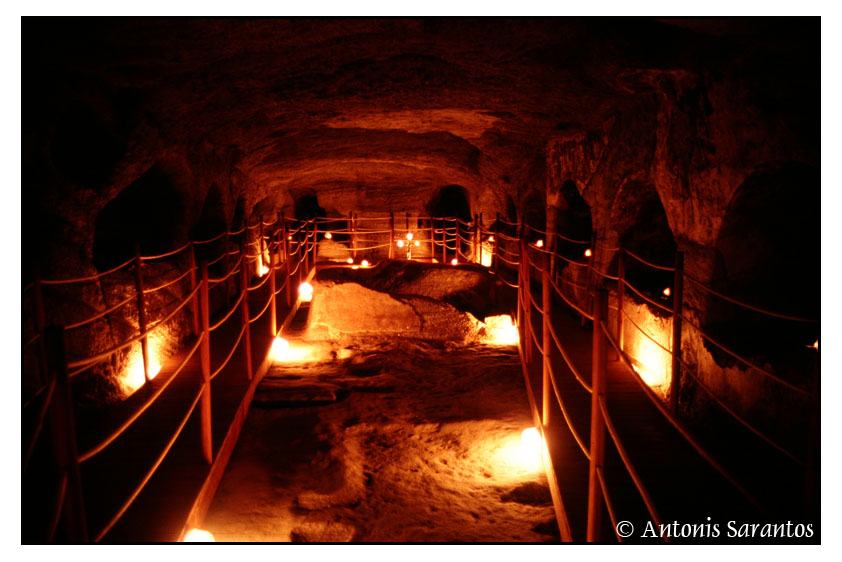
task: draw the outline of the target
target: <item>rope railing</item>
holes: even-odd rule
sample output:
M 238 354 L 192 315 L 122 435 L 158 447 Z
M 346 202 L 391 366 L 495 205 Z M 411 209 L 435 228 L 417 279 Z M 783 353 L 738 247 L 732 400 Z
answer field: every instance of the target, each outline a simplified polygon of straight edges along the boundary
M 659 265 L 648 261 L 635 254 L 628 249 L 624 248 L 625 254 L 635 259 L 641 263 L 655 269 L 665 271 L 674 272 L 676 268 L 672 267 Z
M 241 328 L 239 333 L 227 356 L 213 372 L 209 376 L 210 380 L 212 380 L 223 371 L 230 361 L 237 349 L 245 334 L 247 329 L 247 325 L 243 325 Z
M 89 324 L 96 321 L 126 305 L 127 304 L 136 300 L 137 296 L 133 294 L 132 295 L 110 307 L 98 313 L 93 316 L 75 323 L 71 323 L 64 328 L 67 330 L 72 330 Z M 40 334 L 36 334 L 37 337 Z
M 594 267 L 593 257 L 586 262 L 569 259 L 557 248 L 522 243 L 520 237 L 484 228 L 479 214 L 473 222 L 449 217 L 415 217 L 411 228 L 396 228 L 394 216 L 360 218 L 354 213 L 348 217 L 294 221 L 281 218 L 268 222 L 261 219 L 255 224 L 205 240 L 194 241 L 172 251 L 152 256 L 138 256 L 110 270 L 90 276 L 63 280 L 37 280 L 23 289 L 30 290 L 40 283 L 50 285 L 95 281 L 137 262 L 170 258 L 190 248 L 246 233 L 251 241 L 239 237 L 240 252 L 223 248 L 220 255 L 203 263 L 204 279 L 189 290 L 162 319 L 141 329 L 139 333 L 92 356 L 65 362 L 69 378 L 148 337 L 190 303 L 201 300 L 207 308 L 207 291 L 241 273 L 239 296 L 213 325 L 206 321 L 207 311 L 203 312 L 205 326 L 173 372 L 152 394 L 101 442 L 77 457 L 81 464 L 109 446 L 146 411 L 200 350 L 209 345 L 208 335 L 228 321 L 237 309 L 242 310 L 243 323 L 225 359 L 212 371 L 204 372 L 204 383 L 189 409 L 188 417 L 209 385 L 229 364 L 235 352 L 243 345 L 249 348 L 249 326 L 261 319 L 275 302 L 277 296 L 286 291 L 288 300 L 293 277 L 299 279 L 315 265 L 326 230 L 336 235 L 349 236 L 347 245 L 351 255 L 388 248 L 391 259 L 402 231 L 431 234 L 429 238 L 413 237 L 413 242 L 431 249 L 433 258 L 450 254 L 468 262 L 478 261 L 491 250 L 493 266 L 490 270 L 505 286 L 520 290 L 519 310 L 529 302 L 520 327 L 525 330 L 527 351 L 522 357 L 526 369 L 534 348 L 543 356 L 545 409 L 548 392 L 554 396 L 568 430 L 589 463 L 595 459 L 586 439 L 579 434 L 552 364 L 550 341 L 554 344 L 577 383 L 593 397 L 592 409 L 596 408 L 627 472 L 654 522 L 660 524 L 660 516 L 616 429 L 604 391 L 598 393 L 573 362 L 552 322 L 553 306 L 546 293 L 551 291 L 586 320 L 594 320 L 594 330 L 600 331 L 651 402 L 703 458 L 752 504 L 759 505 L 740 483 L 711 456 L 680 423 L 635 370 L 630 358 L 607 327 L 607 322 L 573 301 L 561 287 L 568 285 L 591 294 L 597 279 L 617 281 L 618 290 L 627 287 L 648 305 L 661 310 L 698 331 L 702 337 L 750 367 L 803 395 L 810 393 L 743 359 L 708 336 L 699 326 L 680 312 L 680 296 L 673 300 L 673 308 L 653 300 L 629 283 L 621 270 L 616 277 Z M 640 333 L 670 356 L 723 410 L 774 449 L 803 467 L 805 462 L 768 437 L 732 409 L 708 387 L 681 357 L 646 331 L 627 313 L 621 301 L 613 309 Z M 710 288 L 683 272 L 683 266 L 669 267 L 654 264 L 625 249 L 605 246 L 594 239 L 584 241 L 544 231 L 523 223 L 526 231 L 609 252 L 620 251 L 645 265 L 687 279 L 708 292 L 747 309 L 785 320 L 816 323 L 809 319 L 772 312 L 740 302 Z M 186 422 L 186 417 L 139 485 L 94 539 L 101 540 L 131 505 L 162 462 Z M 28 444 L 23 462 L 26 469 L 53 398 L 53 387 L 44 384 L 28 403 L 41 396 L 43 401 L 36 417 L 34 440 Z M 555 256 L 569 264 L 587 268 L 587 285 L 558 277 Z M 612 523 L 616 525 L 617 514 L 611 501 L 602 465 L 593 474 Z M 249 317 L 248 294 L 262 288 L 271 279 L 272 287 L 256 316 Z M 135 294 L 65 329 L 80 328 L 113 313 L 139 296 Z M 175 278 L 144 290 L 138 281 L 139 294 L 148 294 L 165 289 L 195 275 L 195 265 Z M 206 268 L 234 255 L 239 255 L 223 276 L 209 279 Z M 543 281 L 544 303 L 535 298 L 531 285 L 522 283 L 521 276 L 537 274 Z M 251 285 L 246 269 L 258 261 L 268 269 Z M 532 308 L 544 319 L 542 343 L 532 325 Z M 388 221 L 389 229 L 359 227 L 357 222 Z M 498 224 L 521 227 L 498 217 Z M 247 353 L 248 373 L 251 377 L 251 351 Z M 518 274 L 500 266 L 500 262 L 519 270 Z M 513 284 L 502 274 L 507 271 L 515 277 Z M 209 459 L 209 438 L 203 446 Z M 389 234 L 384 243 L 377 238 L 382 234 Z M 263 232 L 264 226 L 274 227 L 270 233 Z M 41 336 L 37 332 L 31 339 L 32 344 Z M 518 243 L 515 252 L 507 242 Z M 535 256 L 542 256 L 544 261 L 538 264 Z M 279 271 L 283 279 L 274 281 Z M 266 252 L 272 257 L 263 262 Z M 275 326 L 275 308 L 271 323 Z
M 105 449 L 118 438 L 144 413 L 155 403 L 157 399 L 169 386 L 181 372 L 199 348 L 202 339 L 197 338 L 193 345 L 171 375 L 129 416 L 117 427 L 97 444 L 78 456 L 78 461 L 80 464 L 92 458 Z
M 662 520 L 655 506 L 652 498 L 642 479 L 635 468 L 618 434 L 608 410 L 604 397 L 600 396 L 597 400 L 602 418 L 604 419 L 605 426 L 626 469 L 642 499 L 647 510 L 656 526 L 660 528 Z M 667 537 L 662 537 L 665 541 L 669 542 Z
M 192 297 L 198 293 L 199 287 L 197 286 L 182 300 L 183 301 L 163 319 L 159 321 L 139 334 L 122 343 L 111 347 L 95 355 L 72 361 L 68 361 L 67 366 L 70 369 L 81 367 L 87 368 L 92 364 L 100 361 L 109 357 L 115 353 L 132 345 L 147 337 L 161 326 L 170 320 L 187 304 L 192 301 Z
M 166 282 L 153 288 L 144 288 L 143 291 L 144 294 L 150 294 L 162 290 L 175 284 L 187 278 L 190 274 L 195 272 L 195 268 L 191 268 L 176 278 Z
M 135 262 L 136 258 L 132 256 L 132 258 L 109 270 L 89 276 L 56 280 L 49 280 L 41 279 L 40 283 L 44 285 L 59 285 L 84 282 L 97 281 L 101 278 L 116 272 L 126 267 Z
M 126 512 L 145 487 L 167 455 L 177 439 L 181 434 L 186 424 L 196 407 L 204 392 L 204 385 L 199 391 L 170 439 L 153 464 L 133 491 L 118 510 L 95 537 L 93 542 L 100 542 Z
M 141 297 L 178 285 L 189 278 L 193 286 L 172 302 L 164 305 L 166 311 L 161 319 L 147 326 L 141 313 L 139 332 L 101 351 L 82 358 L 61 361 L 67 380 L 141 342 L 144 356 L 144 369 L 149 379 L 145 345 L 147 338 L 169 322 L 189 304 L 194 305 L 194 326 L 199 301 L 203 301 L 205 322 L 201 333 L 180 357 L 179 363 L 154 390 L 115 427 L 96 444 L 71 459 L 77 467 L 100 453 L 116 441 L 160 400 L 161 396 L 191 361 L 195 361 L 197 351 L 207 347 L 209 334 L 231 318 L 238 308 L 243 311 L 243 324 L 225 360 L 204 378 L 204 383 L 175 432 L 138 485 L 95 537 L 95 541 L 101 541 L 130 507 L 160 466 L 201 398 L 207 391 L 210 381 L 221 373 L 243 342 L 249 342 L 249 327 L 272 309 L 271 326 L 275 329 L 275 311 L 272 307 L 278 294 L 289 289 L 291 278 L 305 267 L 309 270 L 314 264 L 317 245 L 317 230 L 308 228 L 316 221 L 301 221 L 289 237 L 301 234 L 301 240 L 292 241 L 293 251 L 285 250 L 286 260 L 271 259 L 276 253 L 281 257 L 280 231 L 287 231 L 280 215 L 278 220 L 268 223 L 262 220 L 255 224 L 205 240 L 193 241 L 171 251 L 151 256 L 136 255 L 133 259 L 96 275 L 60 280 L 42 280 L 38 277 L 24 289 L 24 294 L 41 285 L 64 285 L 80 282 L 96 281 L 134 264 L 136 273 L 136 290 L 118 302 L 79 321 L 65 326 L 62 331 L 81 328 L 117 312 L 135 299 L 141 311 L 148 307 Z M 140 266 L 149 261 L 171 259 L 187 249 L 194 265 L 196 246 L 234 237 L 248 232 L 252 242 L 239 237 L 240 251 L 230 251 L 227 247 L 211 260 L 203 263 L 204 278 L 197 284 L 195 265 L 154 287 L 143 287 Z M 40 400 L 38 411 L 31 418 L 31 429 L 23 456 L 23 469 L 27 470 L 55 399 L 56 376 L 52 376 L 26 401 L 25 406 Z M 208 293 L 214 287 L 227 282 L 238 273 L 242 275 L 238 299 L 212 327 L 208 321 Z M 272 284 L 259 313 L 249 319 L 245 300 L 248 293 L 260 290 L 270 279 Z M 267 260 L 268 274 L 252 284 L 248 284 L 247 268 L 262 260 L 268 251 L 270 256 Z M 211 449 L 209 426 L 205 427 L 205 410 L 211 407 L 202 400 L 202 440 L 205 457 L 210 463 Z M 226 264 L 226 274 L 216 278 L 207 277 L 207 267 L 237 255 L 232 264 Z M 67 512 L 65 492 L 61 492 L 56 499 L 58 510 L 48 534 L 53 536 L 63 512 Z M 76 491 L 80 482 L 68 479 L 65 473 L 61 480 L 65 490 L 71 481 Z M 276 228 L 266 236 L 262 228 L 267 224 Z M 41 338 L 43 327 L 31 339 L 33 344 Z M 251 356 L 247 356 L 248 374 L 251 379 Z M 275 275 L 283 275 L 280 283 L 275 283 Z M 35 297 L 37 307 L 41 301 L 39 292 Z M 41 321 L 36 326 L 43 326 L 45 322 Z M 377 235 L 384 231 L 372 231 Z
M 805 396 L 809 394 L 808 391 L 781 378 L 767 370 L 744 358 L 704 332 L 696 323 L 682 315 L 681 318 L 683 322 L 692 327 L 707 341 L 737 360 L 756 371 L 786 387 Z
M 555 375 L 548 356 L 544 356 L 544 361 L 548 370 L 553 390 L 564 419 L 570 432 L 586 459 L 590 461 L 590 451 L 576 429 L 559 390 Z
M 727 301 L 744 308 L 772 317 L 803 323 L 817 323 L 818 320 L 783 314 L 774 312 L 739 301 L 713 289 L 705 285 L 700 281 L 685 272 L 683 277 L 689 280 L 694 284 L 706 292 L 713 294 Z
M 653 404 L 658 408 L 663 416 L 682 436 L 710 466 L 716 470 L 738 491 L 751 503 L 756 507 L 762 509 L 761 505 L 729 471 L 723 467 L 675 417 L 672 413 L 670 413 L 634 368 L 627 354 L 621 350 L 607 326 L 603 324 L 600 328 L 608 341 L 618 354 L 630 373 L 650 399 Z
M 152 261 L 170 257 L 177 254 L 182 252 L 190 247 L 191 243 L 189 242 L 182 246 L 173 250 L 155 255 L 141 256 L 141 261 Z

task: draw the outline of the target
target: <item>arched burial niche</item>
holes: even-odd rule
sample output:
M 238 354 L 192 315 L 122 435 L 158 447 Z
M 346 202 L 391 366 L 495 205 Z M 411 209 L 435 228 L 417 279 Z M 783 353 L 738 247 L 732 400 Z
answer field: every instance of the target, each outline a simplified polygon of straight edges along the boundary
M 191 239 L 195 241 L 209 240 L 225 232 L 228 227 L 224 203 L 221 190 L 217 184 L 213 183 L 208 190 L 202 208 L 201 214 L 191 230 Z M 222 238 L 211 243 L 194 245 L 196 264 L 206 260 L 211 261 L 221 254 L 226 240 Z M 222 262 L 218 262 L 209 267 L 216 274 L 224 271 Z
M 541 240 L 546 243 L 544 232 L 546 232 L 547 216 L 547 208 L 543 194 L 539 193 L 538 191 L 532 190 L 523 198 L 521 205 L 523 221 L 531 228 L 526 231 L 527 241 L 531 243 Z
M 447 227 L 447 248 L 444 259 L 449 260 L 456 256 L 455 245 L 461 241 L 454 233 L 454 221 L 445 221 L 444 218 L 456 218 L 467 223 L 472 221 L 468 190 L 460 185 L 452 184 L 443 187 L 436 192 L 428 204 L 428 213 L 433 219 L 434 226 L 437 231 Z M 457 228 L 456 232 L 460 233 L 462 237 L 469 238 L 468 233 L 465 227 L 456 222 Z M 466 243 L 461 242 L 460 248 L 463 253 L 468 253 Z M 436 234 L 437 241 L 441 240 L 440 235 Z
M 641 258 L 656 265 L 672 267 L 675 262 L 675 255 L 677 248 L 664 208 L 657 191 L 651 184 L 638 182 L 628 182 L 618 192 L 612 209 L 611 226 L 619 235 L 619 246 Z M 631 256 L 626 255 L 623 262 L 626 280 L 638 290 L 653 298 L 671 302 L 671 298 L 663 293 L 666 288 L 671 288 L 674 281 L 672 272 L 656 269 L 642 263 Z M 613 273 L 617 271 L 616 255 L 609 269 Z
M 818 319 L 820 300 L 820 179 L 818 169 L 799 164 L 784 164 L 761 169 L 747 177 L 734 194 L 726 212 L 715 244 L 716 256 L 711 282 L 711 288 L 737 300 L 766 310 L 799 317 Z M 708 295 L 703 327 L 716 339 L 741 356 L 764 358 L 774 364 L 796 360 L 818 337 L 818 325 L 774 318 L 730 303 L 714 295 Z M 732 365 L 736 360 L 706 341 L 716 361 L 722 365 Z
M 157 163 L 142 176 L 124 189 L 100 211 L 94 223 L 93 263 L 98 270 L 103 271 L 120 264 L 134 255 L 134 246 L 139 243 L 142 254 L 156 254 L 170 251 L 185 241 L 187 233 L 185 204 L 170 177 Z
M 552 231 L 568 239 L 557 237 L 555 241 L 555 250 L 568 259 L 582 261 L 585 250 L 589 247 L 593 229 L 591 208 L 581 195 L 574 181 L 569 180 L 564 182 L 553 204 L 548 209 Z M 586 244 L 571 242 L 570 240 L 585 242 Z

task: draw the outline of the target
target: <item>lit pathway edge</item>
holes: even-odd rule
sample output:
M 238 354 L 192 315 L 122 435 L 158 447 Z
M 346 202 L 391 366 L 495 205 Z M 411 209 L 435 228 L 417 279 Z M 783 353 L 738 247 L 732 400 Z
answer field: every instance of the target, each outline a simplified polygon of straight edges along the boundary
M 194 501 L 181 531 L 178 536 L 178 541 L 182 542 L 186 534 L 192 529 L 201 528 L 205 517 L 212 503 L 215 494 L 237 442 L 248 414 L 249 409 L 257 387 L 267 372 L 270 362 L 271 342 L 288 328 L 299 309 L 302 301 L 299 297 L 287 314 L 277 333 L 273 337 L 255 374 L 245 393 L 217 454 Z M 309 283 L 315 276 L 318 266 L 314 266 L 304 280 Z

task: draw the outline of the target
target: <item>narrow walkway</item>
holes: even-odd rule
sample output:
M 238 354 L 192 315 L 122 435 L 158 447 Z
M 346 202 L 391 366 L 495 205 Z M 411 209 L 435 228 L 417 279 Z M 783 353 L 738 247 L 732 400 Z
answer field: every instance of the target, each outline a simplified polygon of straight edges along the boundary
M 167 445 L 200 389 L 202 379 L 198 351 L 156 401 L 137 420 L 129 429 L 101 453 L 81 465 L 82 486 L 90 533 L 98 533 L 129 497 Z M 211 469 L 201 454 L 199 411 L 196 407 L 163 463 L 125 514 L 105 537 L 103 542 L 171 542 L 177 540 L 195 500 Z M 242 342 L 228 364 L 212 382 L 213 456 L 217 457 L 251 383 L 246 376 L 244 348 Z M 157 377 L 136 392 L 114 412 L 119 416 L 133 411 L 172 377 L 172 370 L 189 351 L 189 347 L 168 360 Z M 82 417 L 77 431 L 80 452 L 100 442 L 106 433 L 121 423 L 122 418 L 106 414 L 100 418 Z M 230 320 L 211 335 L 211 366 L 221 365 L 240 332 L 239 314 L 234 314 Z M 269 312 L 251 324 L 251 343 L 254 371 L 257 372 L 271 345 Z M 252 309 L 266 302 L 268 284 L 249 295 Z M 288 311 L 279 300 L 278 317 L 282 319 Z
M 258 392 L 240 441 L 203 526 L 220 541 L 369 542 L 542 542 L 559 540 L 552 503 L 538 451 L 530 457 L 524 450 L 520 433 L 532 425 L 517 348 L 481 345 L 466 346 L 404 339 L 356 341 L 344 344 L 293 342 L 292 349 L 306 349 L 310 354 L 308 361 L 273 365 Z
M 717 440 L 707 439 L 705 446 L 733 474 L 738 474 L 743 482 L 750 482 L 748 491 L 766 510 L 757 507 L 706 462 L 657 409 L 625 366 L 609 348 L 606 400 L 609 414 L 631 462 L 652 499 L 662 523 L 697 524 L 717 523 L 724 537 L 729 520 L 738 523 L 785 523 L 801 512 L 801 506 L 788 499 L 803 489 L 803 471 L 777 458 L 744 428 L 733 428 L 727 433 L 717 433 Z M 561 411 L 553 397 L 551 416 L 549 448 L 574 540 L 583 542 L 586 538 L 588 461 L 568 429 Z M 636 531 L 625 542 L 652 542 L 652 538 L 641 537 L 647 523 L 653 520 L 626 470 L 610 435 L 606 435 L 606 482 L 617 521 L 630 521 Z M 580 318 L 565 305 L 553 302 L 553 326 L 573 363 L 586 380 L 590 383 L 592 362 L 592 324 L 581 327 Z M 589 447 L 591 396 L 575 379 L 560 354 L 553 347 L 551 363 L 564 404 L 573 425 L 585 444 Z M 542 378 L 539 353 L 535 349 L 528 378 L 534 398 L 540 408 Z M 615 543 L 615 533 L 607 511 L 603 510 L 600 540 Z M 541 342 L 541 315 L 533 314 L 533 328 Z M 705 434 L 698 430 L 695 434 L 704 440 Z

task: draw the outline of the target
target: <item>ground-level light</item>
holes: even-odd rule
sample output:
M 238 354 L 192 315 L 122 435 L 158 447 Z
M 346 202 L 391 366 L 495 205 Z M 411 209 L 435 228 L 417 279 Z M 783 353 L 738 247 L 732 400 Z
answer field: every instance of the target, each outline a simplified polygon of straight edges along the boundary
M 353 258 L 349 258 L 346 260 L 348 264 L 352 264 L 354 263 L 354 259 Z
M 360 265 L 363 267 L 369 267 L 370 265 L 370 264 L 367 259 L 363 259 Z
M 537 240 L 535 244 L 537 246 L 535 247 L 542 248 L 544 245 L 544 241 L 542 240 Z
M 519 333 L 516 325 L 514 324 L 510 315 L 505 314 L 487 317 L 484 321 L 486 334 L 485 343 L 496 345 L 517 345 L 519 338 Z
M 332 233 L 328 231 L 328 232 L 325 233 L 324 237 L 327 239 L 332 239 Z
M 299 286 L 298 291 L 299 296 L 302 302 L 311 302 L 313 297 L 313 287 L 309 282 L 304 282 Z
M 142 386 L 146 381 L 146 377 L 144 369 L 142 350 L 138 349 L 136 353 L 131 356 L 129 365 L 124 375 L 120 380 L 120 384 L 125 395 L 129 395 Z M 161 371 L 161 365 L 157 358 L 157 350 L 152 338 L 150 337 L 148 341 L 148 363 L 149 379 L 152 380 Z
M 206 530 L 193 528 L 189 530 L 185 535 L 182 542 L 215 542 L 213 534 Z
M 457 258 L 453 258 L 451 261 L 451 265 L 456 266 L 458 264 L 458 260 Z

